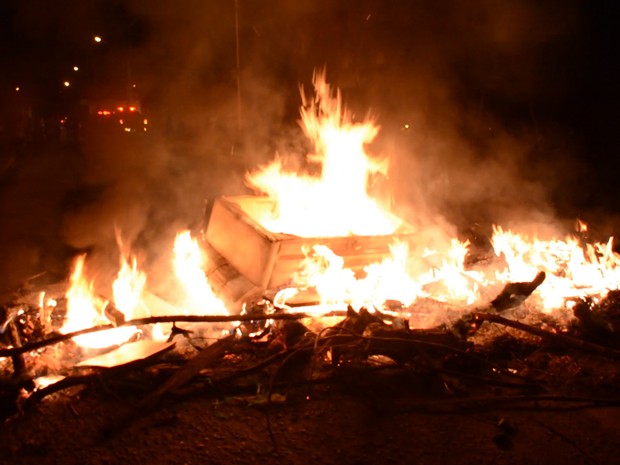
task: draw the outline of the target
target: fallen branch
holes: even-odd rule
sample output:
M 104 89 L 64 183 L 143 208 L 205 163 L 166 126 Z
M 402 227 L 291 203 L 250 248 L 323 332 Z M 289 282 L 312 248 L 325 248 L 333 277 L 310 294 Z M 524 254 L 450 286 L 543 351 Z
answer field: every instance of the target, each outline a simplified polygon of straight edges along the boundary
M 294 320 L 306 318 L 309 316 L 300 312 L 296 314 L 249 315 L 214 315 L 202 316 L 190 315 L 168 316 L 159 316 L 128 320 L 119 325 L 107 324 L 84 329 L 64 334 L 60 334 L 38 341 L 33 342 L 19 347 L 15 347 L 7 349 L 0 349 L 0 357 L 11 357 L 44 347 L 62 342 L 73 338 L 80 335 L 104 331 L 123 326 L 136 326 L 163 323 L 185 322 L 190 323 L 215 323 L 238 322 L 269 320 Z
M 555 333 L 538 328 L 516 321 L 505 318 L 499 315 L 488 313 L 474 313 L 473 316 L 477 321 L 485 321 L 503 325 L 509 327 L 540 337 L 548 341 L 563 345 L 568 347 L 603 356 L 615 359 L 620 359 L 620 350 L 613 349 L 562 334 Z

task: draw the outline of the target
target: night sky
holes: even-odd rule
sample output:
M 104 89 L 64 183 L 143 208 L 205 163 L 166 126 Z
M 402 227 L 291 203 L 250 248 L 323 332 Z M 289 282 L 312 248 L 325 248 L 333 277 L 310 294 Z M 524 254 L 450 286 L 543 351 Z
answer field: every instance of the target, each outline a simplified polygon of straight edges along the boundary
M 313 69 L 326 66 L 328 80 L 342 89 L 345 102 L 363 117 L 369 110 L 382 126 L 386 146 L 408 147 L 420 161 L 416 166 L 426 171 L 413 179 L 447 208 L 460 209 L 464 203 L 476 205 L 489 199 L 451 179 L 449 196 L 437 187 L 443 174 L 467 171 L 469 179 L 485 172 L 488 164 L 509 166 L 523 181 L 523 191 L 542 189 L 559 214 L 578 215 L 599 209 L 619 211 L 614 194 L 619 161 L 620 93 L 619 33 L 615 22 L 617 2 L 609 1 L 435 1 L 238 0 L 240 71 L 236 71 L 235 2 L 229 1 L 4 0 L 0 5 L 0 59 L 3 72 L 0 78 L 5 115 L 13 111 L 16 85 L 36 115 L 68 113 L 90 99 L 126 95 L 130 84 L 150 115 L 164 126 L 183 127 L 184 137 L 202 140 L 206 132 L 270 155 L 281 147 L 283 135 L 295 130 L 299 104 L 299 83 L 309 88 Z M 240 76 L 242 103 L 242 134 L 236 133 L 236 77 Z M 95 34 L 104 38 L 100 45 L 93 41 Z M 411 130 L 403 134 L 402 125 L 409 123 Z M 492 189 L 494 196 L 506 194 Z

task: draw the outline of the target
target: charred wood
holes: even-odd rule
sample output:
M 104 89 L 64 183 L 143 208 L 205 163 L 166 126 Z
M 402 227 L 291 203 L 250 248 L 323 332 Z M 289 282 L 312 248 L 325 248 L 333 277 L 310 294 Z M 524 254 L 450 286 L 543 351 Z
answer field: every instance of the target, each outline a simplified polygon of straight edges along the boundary
M 536 290 L 537 287 L 544 282 L 546 275 L 544 271 L 540 271 L 531 282 L 513 282 L 506 284 L 498 296 L 491 302 L 491 306 L 496 310 L 501 312 L 519 305 Z

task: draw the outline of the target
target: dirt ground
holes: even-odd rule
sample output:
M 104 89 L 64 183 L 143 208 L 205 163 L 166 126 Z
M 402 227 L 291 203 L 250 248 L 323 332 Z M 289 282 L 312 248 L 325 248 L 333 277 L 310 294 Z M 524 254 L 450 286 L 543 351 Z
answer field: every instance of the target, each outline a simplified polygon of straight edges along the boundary
M 253 396 L 223 396 L 218 398 L 197 394 L 167 400 L 163 406 L 122 427 L 110 436 L 102 434 L 111 421 L 140 400 L 130 395 L 115 397 L 87 390 L 80 395 L 53 395 L 35 409 L 0 426 L 0 463 L 19 464 L 61 463 L 66 464 L 202 464 L 400 464 L 618 464 L 620 418 L 616 408 L 556 409 L 532 404 L 528 407 L 478 407 L 458 413 L 443 413 L 438 409 L 420 413 L 420 405 L 433 406 L 433 400 L 420 395 L 420 387 L 411 382 L 408 388 L 394 380 L 371 381 L 367 378 L 318 388 L 294 394 L 290 392 L 286 401 L 266 407 L 252 404 Z

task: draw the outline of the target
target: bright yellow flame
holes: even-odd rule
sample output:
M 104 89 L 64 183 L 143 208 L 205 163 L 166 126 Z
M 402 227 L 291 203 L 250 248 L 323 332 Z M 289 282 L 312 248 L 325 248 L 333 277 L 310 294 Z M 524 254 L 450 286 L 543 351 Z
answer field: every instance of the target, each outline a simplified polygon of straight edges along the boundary
M 93 281 L 89 282 L 84 275 L 85 255 L 81 255 L 76 258 L 72 274 L 70 278 L 70 287 L 66 293 L 67 303 L 67 310 L 65 322 L 61 329 L 61 333 L 67 333 L 91 327 L 111 323 L 104 315 L 104 310 L 108 302 L 94 295 Z M 114 329 L 75 337 L 74 341 L 79 345 L 90 348 L 102 348 L 125 342 L 135 333 L 135 328 L 129 327 L 120 327 Z
M 251 187 L 266 194 L 275 201 L 276 207 L 271 215 L 259 219 L 260 223 L 271 231 L 288 233 L 303 237 L 391 234 L 400 224 L 399 220 L 383 209 L 368 195 L 367 188 L 370 176 L 375 173 L 385 173 L 388 163 L 372 160 L 365 152 L 364 147 L 375 139 L 379 128 L 371 122 L 355 123 L 351 115 L 342 105 L 340 94 L 333 95 L 323 73 L 315 73 L 314 82 L 316 98 L 301 108 L 302 126 L 306 134 L 315 143 L 315 153 L 308 157 L 308 161 L 319 166 L 321 174 L 315 175 L 287 172 L 279 158 L 256 172 L 246 175 L 246 181 Z
M 496 274 L 496 279 L 503 281 L 529 281 L 540 271 L 545 271 L 548 276 L 538 290 L 543 307 L 547 312 L 561 307 L 569 300 L 587 296 L 603 298 L 610 290 L 620 287 L 620 256 L 613 251 L 613 237 L 606 243 L 582 244 L 575 238 L 543 240 L 513 233 L 509 230 L 505 231 L 500 227 L 495 227 L 492 241 L 495 253 L 505 259 L 508 267 Z M 581 231 L 587 230 L 586 224 L 582 224 Z
M 335 306 L 349 304 L 356 308 L 363 306 L 381 308 L 386 301 L 395 299 L 407 307 L 422 297 L 429 298 L 443 302 L 471 304 L 479 298 L 479 288 L 486 281 L 481 273 L 465 270 L 464 261 L 468 244 L 453 240 L 449 249 L 443 255 L 433 251 L 425 251 L 425 257 L 421 257 L 416 261 L 412 259 L 407 244 L 403 242 L 397 242 L 390 247 L 390 256 L 379 262 L 370 264 L 364 267 L 362 275 L 358 277 L 351 269 L 344 267 L 344 259 L 325 246 L 319 245 L 306 252 L 307 257 L 293 281 L 302 288 L 313 288 L 319 294 L 323 311 L 329 311 Z
M 216 296 L 207 279 L 204 270 L 205 261 L 206 259 L 196 239 L 192 239 L 190 231 L 183 231 L 177 234 L 174 244 L 174 258 L 173 265 L 175 274 L 185 292 L 185 300 L 183 304 L 190 312 L 203 315 L 216 314 L 227 314 L 228 312 L 223 302 Z
M 123 313 L 127 319 L 144 317 L 149 315 L 141 305 L 142 301 L 142 294 L 145 288 L 146 282 L 146 274 L 138 269 L 136 257 L 132 257 L 131 266 L 125 256 L 121 256 L 120 269 L 112 287 L 115 307 Z

